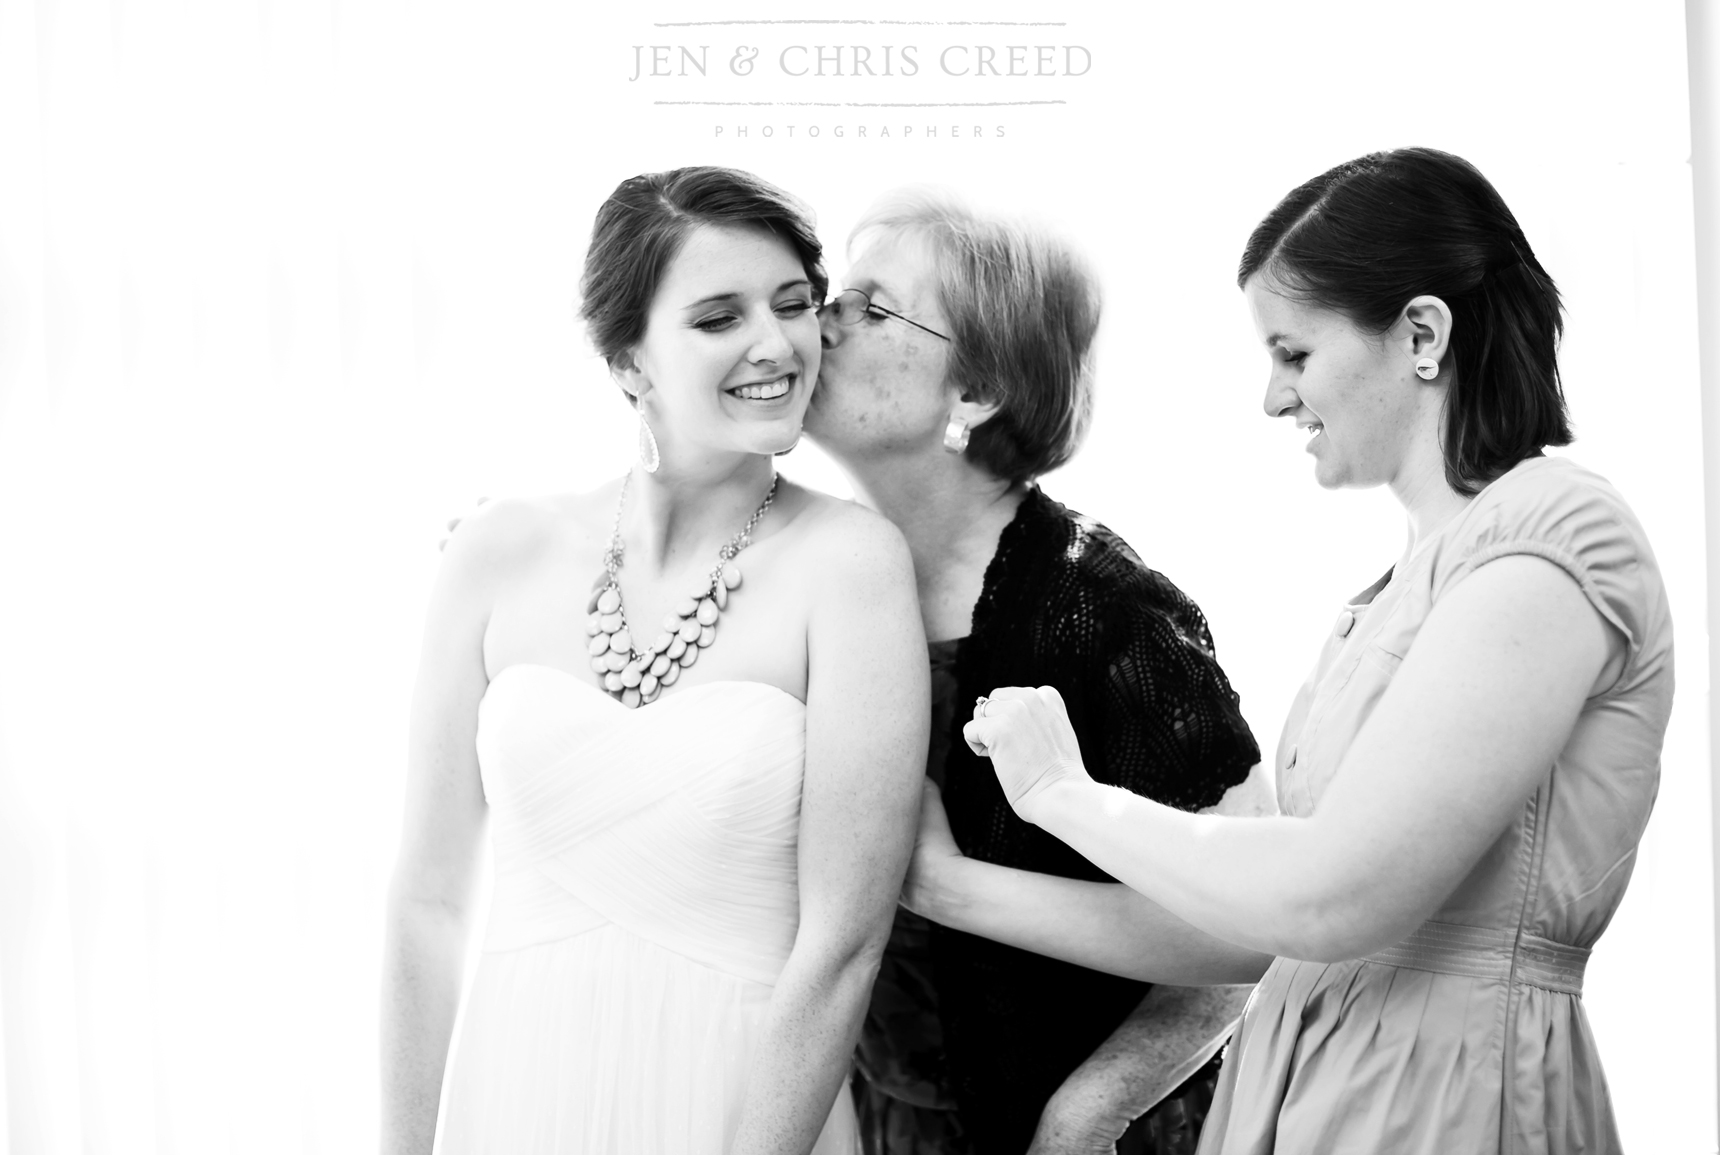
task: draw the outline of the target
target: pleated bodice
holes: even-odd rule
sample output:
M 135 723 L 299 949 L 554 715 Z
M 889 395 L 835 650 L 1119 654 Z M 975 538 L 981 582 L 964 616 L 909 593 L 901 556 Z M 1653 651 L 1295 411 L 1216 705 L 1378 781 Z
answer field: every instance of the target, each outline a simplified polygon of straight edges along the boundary
M 480 707 L 477 750 L 492 823 L 495 882 L 482 959 L 462 1011 L 443 1104 L 440 1155 L 632 1155 L 722 1155 L 737 1128 L 753 1054 L 763 1039 L 773 985 L 792 951 L 798 923 L 797 837 L 805 745 L 805 706 L 786 691 L 763 683 L 727 681 L 677 688 L 646 708 L 629 710 L 579 674 L 527 663 L 506 668 L 493 679 Z M 853 1114 L 843 1093 L 816 1149 L 819 1155 L 853 1150 Z
M 796 841 L 804 750 L 804 706 L 787 692 L 759 682 L 716 682 L 673 691 L 649 707 L 628 711 L 583 678 L 546 666 L 516 665 L 499 674 L 481 706 L 478 751 L 493 824 L 496 882 L 485 949 L 492 952 L 562 938 L 611 922 L 689 958 L 755 982 L 772 983 L 792 948 L 798 915 Z

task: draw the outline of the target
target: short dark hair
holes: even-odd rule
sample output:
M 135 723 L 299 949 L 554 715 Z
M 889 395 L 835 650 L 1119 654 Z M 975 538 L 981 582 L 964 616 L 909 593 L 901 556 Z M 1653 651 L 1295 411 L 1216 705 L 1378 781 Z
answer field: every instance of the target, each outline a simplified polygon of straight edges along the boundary
M 1460 493 L 1470 494 L 1548 445 L 1567 445 L 1573 440 L 1555 356 L 1562 327 L 1560 295 L 1498 192 L 1472 164 L 1454 155 L 1428 148 L 1403 148 L 1364 156 L 1333 168 L 1290 192 L 1251 234 L 1240 261 L 1238 285 L 1261 273 L 1289 297 L 1342 313 L 1364 331 L 1383 333 L 1395 324 L 1409 300 L 1420 294 L 1439 296 L 1452 310 L 1452 372 L 1446 400 L 1443 450 L 1447 482 Z
M 724 167 L 698 166 L 636 176 L 622 182 L 600 207 L 594 223 L 580 285 L 580 315 L 586 323 L 591 342 L 610 365 L 643 338 L 650 304 L 667 270 L 691 231 L 700 225 L 762 229 L 782 239 L 797 254 L 810 281 L 814 302 L 822 302 L 829 285 L 811 211 L 794 197 L 749 172 Z
M 1100 297 L 1095 278 L 1077 253 L 1061 239 L 1029 224 L 977 214 L 944 190 L 915 187 L 885 195 L 855 227 L 850 241 L 874 230 L 900 230 L 925 238 L 934 257 L 939 304 L 952 338 L 946 378 L 965 396 L 1000 404 L 992 418 L 973 428 L 966 453 L 999 478 L 1021 483 L 1065 464 L 1075 454 L 1090 424 L 1094 399 L 1089 351 L 1100 319 Z

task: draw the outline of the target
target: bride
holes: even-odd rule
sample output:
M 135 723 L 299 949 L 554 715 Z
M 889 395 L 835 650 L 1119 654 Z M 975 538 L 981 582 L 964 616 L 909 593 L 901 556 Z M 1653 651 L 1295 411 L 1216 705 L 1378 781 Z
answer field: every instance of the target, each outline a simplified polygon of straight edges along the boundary
M 411 720 L 405 824 L 388 903 L 382 1042 L 383 1151 L 463 1153 L 804 1153 L 854 1150 L 853 1113 L 842 1087 L 911 846 L 927 737 L 928 678 L 909 556 L 900 534 L 881 517 L 778 478 L 771 457 L 795 444 L 820 361 L 821 250 L 804 209 L 778 189 L 734 169 L 686 168 L 624 181 L 599 210 L 582 279 L 583 319 L 640 420 L 640 464 L 594 493 L 489 503 L 450 539 L 429 611 Z M 450 1063 L 476 851 L 489 818 L 497 877 L 483 949 Z

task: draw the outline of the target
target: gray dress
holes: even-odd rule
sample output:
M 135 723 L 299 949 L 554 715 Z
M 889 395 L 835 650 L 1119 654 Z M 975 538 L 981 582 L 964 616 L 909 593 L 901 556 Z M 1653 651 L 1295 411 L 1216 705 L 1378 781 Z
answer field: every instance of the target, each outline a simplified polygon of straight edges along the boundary
M 1587 701 L 1568 741 L 1519 815 L 1431 919 L 1401 943 L 1360 959 L 1332 965 L 1278 958 L 1257 986 L 1231 1047 L 1199 1150 L 1205 1155 L 1497 1152 L 1526 1155 L 1619 1151 L 1619 1141 L 1602 1069 L 1580 999 L 1584 962 L 1623 896 L 1657 789 L 1660 751 L 1673 695 L 1672 628 L 1660 574 L 1642 528 L 1619 494 L 1603 479 L 1565 459 L 1534 458 L 1495 480 L 1395 573 L 1343 610 L 1287 721 L 1276 759 L 1280 808 L 1306 817 L 1319 800 L 1438 600 L 1480 565 L 1513 554 L 1537 555 L 1563 568 L 1628 644 L 1625 665 L 1615 684 Z

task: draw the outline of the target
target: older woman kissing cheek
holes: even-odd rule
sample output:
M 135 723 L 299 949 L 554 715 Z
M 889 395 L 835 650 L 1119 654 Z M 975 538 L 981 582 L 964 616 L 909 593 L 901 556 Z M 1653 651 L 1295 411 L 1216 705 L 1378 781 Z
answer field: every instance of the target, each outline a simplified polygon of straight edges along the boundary
M 1039 230 L 972 212 L 943 195 L 912 190 L 884 198 L 855 229 L 846 287 L 823 311 L 824 358 L 805 428 L 847 471 L 862 502 L 885 514 L 908 539 L 932 672 L 933 721 L 927 789 L 917 860 L 940 859 L 937 872 L 912 868 L 862 1036 L 858 1090 L 867 1155 L 1044 1155 L 1094 1151 L 1179 1155 L 1192 1150 L 1217 1074 L 1210 1061 L 1240 1010 L 1246 991 L 1152 986 L 1136 968 L 1129 935 L 1089 929 L 1122 921 L 1113 907 L 1145 902 L 1066 846 L 1015 817 L 986 765 L 961 744 L 958 731 L 977 688 L 1026 679 L 1058 685 L 1074 705 L 1080 741 L 1102 779 L 1179 808 L 1248 807 L 1258 750 L 1214 654 L 1206 622 L 1193 602 L 1100 523 L 1059 505 L 1034 480 L 1072 457 L 1087 428 L 1094 386 L 1087 358 L 1100 315 L 1094 279 L 1068 246 Z M 1252 982 L 1268 958 L 1232 948 L 1227 982 Z

